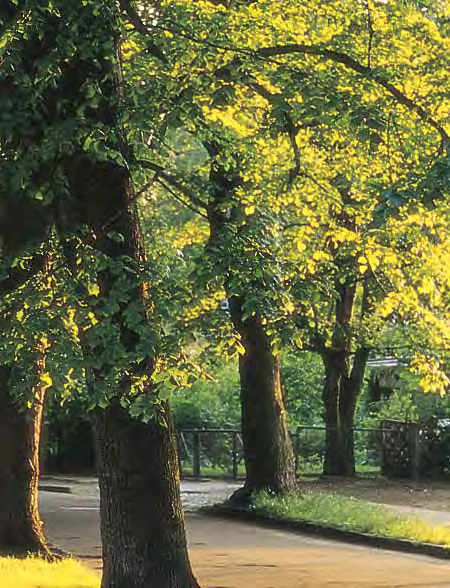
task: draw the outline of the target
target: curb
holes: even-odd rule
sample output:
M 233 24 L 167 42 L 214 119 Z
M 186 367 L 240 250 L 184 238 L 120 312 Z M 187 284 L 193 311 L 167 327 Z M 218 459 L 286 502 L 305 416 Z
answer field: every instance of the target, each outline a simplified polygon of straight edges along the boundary
M 43 491 L 59 493 L 72 494 L 72 489 L 68 486 L 58 485 L 40 484 L 39 487 L 39 491 Z
M 310 534 L 318 537 L 336 540 L 354 544 L 365 545 L 387 550 L 423 555 L 446 560 L 450 559 L 450 549 L 436 544 L 420 543 L 404 539 L 398 539 L 346 530 L 330 526 L 326 526 L 305 521 L 280 519 L 260 512 L 246 510 L 246 509 L 217 504 L 218 505 L 203 507 L 200 512 L 220 518 L 227 518 L 255 524 L 262 527 L 288 531 L 299 534 Z

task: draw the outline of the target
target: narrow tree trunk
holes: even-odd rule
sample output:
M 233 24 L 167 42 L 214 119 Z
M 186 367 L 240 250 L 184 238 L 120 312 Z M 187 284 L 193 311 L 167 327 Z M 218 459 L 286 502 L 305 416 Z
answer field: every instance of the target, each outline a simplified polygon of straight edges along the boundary
M 245 501 L 256 491 L 266 490 L 277 493 L 286 492 L 295 488 L 294 454 L 290 437 L 287 427 L 285 406 L 282 393 L 279 362 L 273 353 L 271 342 L 258 316 L 242 319 L 242 301 L 236 297 L 232 297 L 230 306 L 233 323 L 240 335 L 245 351 L 239 358 L 239 364 L 241 395 L 241 416 L 244 458 L 246 469 L 246 479 L 243 491 L 236 494 L 235 499 Z
M 355 453 L 355 435 L 354 431 L 355 423 L 355 416 L 357 401 L 362 388 L 369 352 L 366 347 L 361 347 L 355 352 L 351 372 L 349 377 L 343 379 L 341 392 L 339 398 L 339 411 L 342 434 L 344 460 L 347 465 L 348 475 L 352 475 L 356 472 Z
M 340 401 L 342 386 L 342 381 L 346 374 L 345 360 L 344 356 L 327 352 L 323 358 L 325 369 L 325 380 L 323 392 L 324 411 L 324 415 L 326 430 L 324 463 L 324 475 L 338 475 L 345 476 L 354 474 L 354 462 L 348 460 L 349 455 L 346 449 L 344 433 L 342 426 L 340 411 Z
M 0 527 L 0 554 L 26 555 L 30 553 L 51 556 L 43 534 L 38 505 L 39 449 L 43 408 L 46 389 L 39 381 L 34 390 L 30 408 L 26 407 L 25 400 L 10 394 L 10 369 L 1 365 L 0 370 Z
M 38 504 L 39 453 L 43 408 L 46 390 L 40 379 L 45 370 L 45 349 L 36 348 L 37 359 L 35 365 L 36 384 L 31 396 L 31 405 L 27 407 L 28 398 L 16 396 L 12 388 L 11 377 L 11 367 L 7 365 L 0 365 L 0 552 L 18 555 L 41 554 L 50 557 L 50 553 L 43 533 Z M 9 198 L 5 196 L 2 200 L 3 214 L 0 218 L 0 233 L 2 237 L 2 257 L 19 256 L 25 248 L 38 243 L 47 235 L 50 219 L 37 205 L 24 200 Z M 0 282 L 0 296 L 5 296 L 15 291 L 37 273 L 47 268 L 48 257 L 38 254 L 27 269 L 22 269 L 19 264 L 9 269 L 9 275 Z M 8 317 L 6 312 L 2 326 L 4 336 L 8 336 Z
M 325 369 L 325 381 L 323 393 L 323 399 L 325 411 L 326 435 L 324 469 L 324 475 L 354 476 L 356 469 L 354 447 L 355 443 L 354 434 L 354 422 L 357 399 L 361 390 L 369 352 L 367 348 L 360 348 L 355 354 L 350 375 L 348 375 L 348 365 L 349 359 L 345 352 L 325 351 L 323 358 Z

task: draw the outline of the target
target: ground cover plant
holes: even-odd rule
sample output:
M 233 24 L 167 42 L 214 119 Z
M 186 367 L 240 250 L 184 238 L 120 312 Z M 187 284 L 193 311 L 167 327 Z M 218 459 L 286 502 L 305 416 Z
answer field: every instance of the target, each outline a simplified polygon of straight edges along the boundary
M 99 584 L 99 576 L 93 572 L 84 568 L 81 564 L 71 559 L 66 559 L 52 563 L 40 558 L 14 559 L 16 558 L 5 557 L 0 559 L 0 588 L 9 588 L 13 586 L 16 588 L 50 588 L 98 588 Z
M 384 506 L 357 499 L 336 494 L 307 492 L 303 494 L 293 493 L 283 496 L 274 497 L 266 493 L 259 493 L 254 500 L 254 507 L 257 512 L 282 519 L 304 521 L 337 528 L 379 536 L 409 540 L 418 542 L 435 544 L 450 547 L 450 528 L 443 525 L 435 526 L 422 521 L 418 517 L 400 515 L 391 511 Z

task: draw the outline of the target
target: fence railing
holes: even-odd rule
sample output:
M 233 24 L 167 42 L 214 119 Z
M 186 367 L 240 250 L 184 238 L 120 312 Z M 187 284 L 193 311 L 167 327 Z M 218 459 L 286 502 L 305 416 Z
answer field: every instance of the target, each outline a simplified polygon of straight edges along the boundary
M 354 446 L 356 471 L 360 473 L 378 473 L 395 477 L 407 477 L 416 479 L 429 474 L 424 468 L 430 461 L 430 448 L 430 436 L 424 427 L 408 423 L 397 423 L 393 421 L 387 421 L 382 428 L 357 427 L 353 429 L 355 442 Z M 237 429 L 197 429 L 181 429 L 177 435 L 180 470 L 183 476 L 192 476 L 196 478 L 216 476 L 224 476 L 236 479 L 245 475 L 241 432 Z M 300 426 L 291 433 L 294 451 L 296 472 L 301 475 L 316 474 L 322 473 L 325 453 L 325 442 L 326 428 L 322 426 Z M 436 466 L 436 471 L 443 472 L 446 464 L 441 460 Z M 447 460 L 450 471 L 450 455 Z
M 241 433 L 239 429 L 183 429 L 177 432 L 177 441 L 180 471 L 182 476 L 192 476 L 196 478 L 214 476 L 227 476 L 236 479 L 240 476 L 245 474 L 243 463 L 243 447 Z

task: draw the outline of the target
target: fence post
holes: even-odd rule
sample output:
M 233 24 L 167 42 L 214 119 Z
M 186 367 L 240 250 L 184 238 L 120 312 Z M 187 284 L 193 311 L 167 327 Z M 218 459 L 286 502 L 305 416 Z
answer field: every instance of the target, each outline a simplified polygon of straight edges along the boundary
M 412 430 L 413 439 L 412 463 L 412 472 L 414 481 L 419 481 L 420 477 L 420 471 L 421 463 L 420 465 L 421 457 L 420 424 L 418 423 L 413 423 Z
M 196 479 L 201 477 L 201 459 L 200 461 L 201 445 L 200 433 L 197 429 L 193 433 L 193 475 Z
M 298 474 L 299 465 L 300 457 L 300 430 L 298 426 L 296 429 L 295 435 L 294 446 L 294 472 L 297 477 Z
M 181 456 L 182 448 L 181 437 L 180 433 L 177 432 L 176 437 L 176 444 L 177 456 L 179 472 L 180 479 L 181 479 L 183 475 L 182 460 L 182 454 Z
M 232 435 L 232 466 L 233 478 L 236 479 L 238 478 L 238 453 L 237 432 L 233 430 Z

